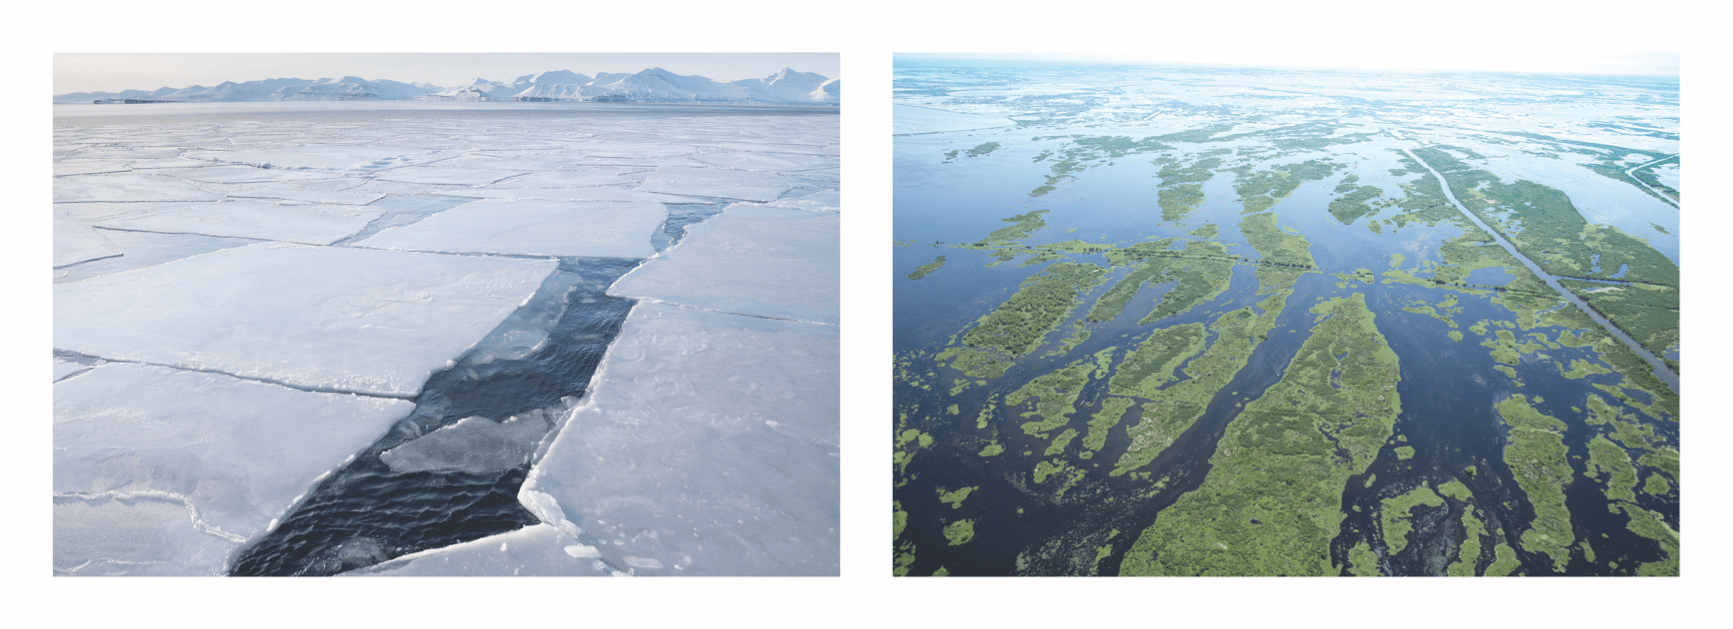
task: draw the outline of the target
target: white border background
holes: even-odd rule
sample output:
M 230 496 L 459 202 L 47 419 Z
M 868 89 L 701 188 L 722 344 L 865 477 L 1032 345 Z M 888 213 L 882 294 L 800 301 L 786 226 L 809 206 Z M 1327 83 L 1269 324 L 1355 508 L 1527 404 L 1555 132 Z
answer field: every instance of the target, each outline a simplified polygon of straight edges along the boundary
M 486 623 L 827 626 L 937 625 L 944 623 L 1191 625 L 1399 623 L 1406 626 L 1702 624 L 1725 622 L 1731 553 L 1726 539 L 1729 423 L 1712 388 L 1728 375 L 1718 355 L 1730 348 L 1712 310 L 1725 263 L 1709 255 L 1728 226 L 1726 202 L 1711 195 L 1729 172 L 1733 3 L 1678 0 L 1548 2 L 1473 0 L 1415 4 L 1380 1 L 1102 2 L 712 2 L 608 3 L 574 2 L 397 3 L 389 7 L 323 0 L 282 3 L 92 1 L 10 8 L 4 210 L 16 217 L 4 248 L 6 293 L 25 297 L 8 309 L 6 397 L 16 409 L 7 465 L 5 584 L 13 626 L 120 622 L 285 626 L 329 625 L 476 626 Z M 241 51 L 405 52 L 570 51 L 777 51 L 842 52 L 844 176 L 843 557 L 840 578 L 688 579 L 55 579 L 51 577 L 51 401 L 41 357 L 51 352 L 52 290 L 45 273 L 49 239 L 52 52 Z M 1201 51 L 1259 52 L 1276 64 L 1302 50 L 1366 59 L 1401 50 L 1549 50 L 1682 52 L 1684 186 L 1694 191 L 1682 229 L 1686 300 L 1683 335 L 1689 348 L 1683 433 L 1683 577 L 1676 579 L 894 579 L 890 577 L 890 217 L 890 73 L 892 52 L 1099 51 L 1197 58 Z

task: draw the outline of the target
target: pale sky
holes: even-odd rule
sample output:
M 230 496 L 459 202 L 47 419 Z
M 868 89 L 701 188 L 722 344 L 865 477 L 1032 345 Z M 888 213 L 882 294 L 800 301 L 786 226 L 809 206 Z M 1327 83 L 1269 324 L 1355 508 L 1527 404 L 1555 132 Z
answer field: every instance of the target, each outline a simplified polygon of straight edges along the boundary
M 1097 61 L 1180 65 L 1201 64 L 1256 67 L 1373 69 L 1378 70 L 1451 70 L 1581 74 L 1650 75 L 1679 76 L 1679 53 L 1586 53 L 1570 51 L 1514 51 L 1476 52 L 1472 50 L 1452 50 L 1435 52 L 1380 49 L 1376 54 L 1307 49 L 1275 51 L 1266 48 L 1246 51 L 1231 49 L 1213 49 L 1195 52 L 1175 52 L 1163 54 L 1045 54 L 1029 53 L 962 55 L 970 57 L 1067 61 Z
M 369 80 L 386 79 L 408 83 L 425 82 L 448 88 L 478 77 L 494 81 L 508 81 L 519 76 L 563 69 L 591 76 L 600 72 L 633 73 L 657 66 L 680 75 L 698 75 L 724 81 L 766 77 L 786 67 L 840 79 L 840 55 L 833 53 L 223 53 L 57 53 L 53 55 L 54 94 L 135 89 L 148 91 L 164 87 L 212 86 L 224 81 L 243 82 L 273 78 L 315 79 L 354 76 Z

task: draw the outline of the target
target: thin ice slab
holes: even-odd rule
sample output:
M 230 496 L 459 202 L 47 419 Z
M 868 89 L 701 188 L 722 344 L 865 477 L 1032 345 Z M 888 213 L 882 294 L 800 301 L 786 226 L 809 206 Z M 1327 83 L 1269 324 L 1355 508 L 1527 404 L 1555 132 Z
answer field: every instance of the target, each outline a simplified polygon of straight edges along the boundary
M 685 239 L 621 278 L 608 290 L 611 295 L 660 301 L 725 312 L 835 324 L 839 323 L 840 277 L 840 221 L 837 213 L 733 204 L 716 218 L 689 227 Z
M 258 241 L 235 238 L 221 238 L 189 234 L 163 234 L 147 232 L 113 231 L 106 230 L 105 236 L 126 254 L 122 256 L 97 260 L 55 271 L 54 283 L 72 282 L 157 265 L 213 251 L 254 244 Z
M 347 457 L 378 439 L 393 423 L 414 409 L 411 402 L 362 396 L 308 392 L 220 375 L 133 364 L 106 364 L 54 385 L 54 567 L 57 574 L 222 574 L 234 549 L 267 531 L 319 477 L 342 465 Z
M 457 157 L 460 153 L 386 147 L 338 146 L 327 145 L 222 151 L 189 151 L 185 157 L 196 159 L 261 167 L 337 171 L 373 171 L 434 162 Z
M 74 202 L 198 201 L 217 201 L 218 196 L 179 178 L 147 174 L 119 174 L 115 175 L 78 175 L 55 178 L 53 188 L 53 200 L 57 203 Z
M 91 227 L 74 219 L 65 211 L 55 211 L 54 216 L 54 268 L 60 268 L 94 260 L 120 256 L 122 251 L 104 235 Z
M 357 206 L 366 205 L 384 197 L 386 193 L 344 190 L 340 189 L 319 189 L 281 183 L 268 183 L 248 187 L 227 194 L 231 198 L 247 198 L 276 199 L 315 203 Z M 334 180 L 346 183 L 351 180 Z M 359 183 L 354 183 L 347 186 L 353 187 Z
M 488 170 L 473 168 L 417 167 L 408 167 L 377 174 L 376 178 L 381 180 L 408 183 L 454 185 L 479 185 L 492 183 L 500 180 L 527 174 L 525 171 Z
M 329 178 L 330 174 L 300 170 L 263 168 L 236 166 L 212 166 L 186 169 L 153 171 L 153 173 L 180 178 L 190 181 L 214 183 L 254 183 Z
M 103 220 L 97 224 L 105 228 L 170 233 L 183 233 L 222 237 L 238 237 L 321 245 L 330 244 L 362 230 L 374 219 L 382 215 L 384 211 L 332 205 L 281 205 L 267 202 L 239 201 L 165 210 L 142 216 Z
M 775 200 L 793 187 L 785 178 L 740 170 L 692 168 L 661 168 L 648 176 L 644 184 L 639 187 L 640 191 L 763 202 Z
M 557 267 L 556 261 L 463 256 L 264 243 L 197 256 L 149 268 L 55 286 L 54 347 L 97 357 L 216 371 L 300 387 L 407 397 L 417 394 L 428 377 L 476 343 L 534 294 L 543 279 Z
M 836 190 L 827 190 L 803 196 L 778 200 L 765 204 L 770 206 L 783 207 L 813 211 L 834 212 L 840 211 L 840 192 Z
M 577 408 L 519 491 L 522 503 L 572 538 L 587 538 L 609 564 L 638 575 L 836 575 L 839 569 L 839 338 L 838 327 L 725 314 L 652 303 L 637 304 L 598 370 L 587 404 Z
M 420 251 L 473 252 L 532 255 L 643 258 L 655 254 L 650 237 L 667 216 L 665 207 L 657 203 L 513 201 L 479 201 L 450 209 L 407 226 L 392 228 L 354 244 L 366 247 Z
M 612 576 L 616 571 L 602 562 L 595 547 L 579 543 L 546 524 L 537 524 L 528 527 L 463 543 L 404 556 L 373 566 L 346 573 L 341 576 Z

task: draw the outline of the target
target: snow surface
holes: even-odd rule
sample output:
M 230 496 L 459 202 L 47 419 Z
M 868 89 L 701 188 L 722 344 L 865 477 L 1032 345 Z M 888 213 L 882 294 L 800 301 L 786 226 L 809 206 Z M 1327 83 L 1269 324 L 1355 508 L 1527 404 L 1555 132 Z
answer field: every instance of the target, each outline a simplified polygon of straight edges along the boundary
M 334 205 L 284 205 L 255 201 L 239 201 L 164 210 L 140 216 L 105 219 L 95 223 L 104 228 L 171 233 L 185 233 L 224 237 L 238 237 L 321 245 L 330 244 L 356 233 L 383 214 L 384 211 Z
M 479 201 L 452 208 L 411 225 L 391 228 L 354 244 L 364 247 L 425 251 L 500 253 L 530 255 L 645 258 L 655 253 L 650 237 L 668 216 L 665 206 L 655 203 L 585 202 L 500 200 Z
M 654 303 L 637 304 L 599 369 L 586 403 L 576 409 L 520 490 L 520 498 L 547 523 L 571 522 L 584 535 L 600 541 L 596 546 L 610 564 L 639 575 L 837 575 L 839 568 L 839 427 L 840 391 L 839 335 L 838 327 L 740 316 Z
M 104 235 L 91 227 L 74 219 L 66 211 L 55 211 L 54 216 L 54 268 L 58 269 L 79 263 L 122 255 L 122 251 Z
M 162 265 L 55 286 L 54 348 L 98 357 L 216 371 L 293 386 L 397 396 L 415 396 L 430 374 L 461 354 L 531 296 L 556 265 L 553 261 L 459 256 L 263 243 L 191 257 Z
M 834 324 L 839 323 L 840 285 L 840 214 L 733 203 L 718 217 L 689 227 L 685 239 L 622 277 L 609 291 L 610 295 L 659 301 L 724 312 Z
M 614 572 L 598 560 L 599 555 L 596 547 L 577 543 L 549 524 L 537 524 L 528 527 L 443 548 L 429 550 L 405 556 L 374 566 L 346 573 L 340 576 L 610 576 Z
M 101 201 L 120 202 L 153 201 L 217 201 L 218 196 L 182 179 L 152 174 L 121 174 L 117 175 L 78 175 L 55 178 L 53 199 L 56 203 Z
M 793 187 L 786 179 L 778 176 L 728 169 L 676 168 L 661 168 L 648 176 L 644 184 L 636 189 L 640 191 L 763 202 L 775 200 Z
M 57 574 L 222 574 L 233 550 L 266 531 L 317 479 L 375 440 L 414 407 L 407 401 L 303 391 L 220 375 L 133 364 L 107 364 L 54 385 L 54 567 Z

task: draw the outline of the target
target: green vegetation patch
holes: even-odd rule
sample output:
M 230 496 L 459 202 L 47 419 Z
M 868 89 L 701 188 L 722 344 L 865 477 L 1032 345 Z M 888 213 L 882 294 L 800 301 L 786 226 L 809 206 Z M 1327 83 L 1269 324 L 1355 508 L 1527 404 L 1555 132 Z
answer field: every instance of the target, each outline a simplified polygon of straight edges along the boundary
M 1411 509 L 1422 506 L 1431 507 L 1442 507 L 1445 501 L 1429 487 L 1422 485 L 1402 495 L 1383 499 L 1380 509 L 1380 522 L 1390 554 L 1397 554 L 1409 544 L 1407 537 L 1412 528 Z
M 1659 357 L 1678 347 L 1680 341 L 1679 318 L 1679 290 L 1673 287 L 1638 284 L 1615 286 L 1565 279 L 1560 279 L 1561 284 L 1586 301 L 1592 309 L 1604 316 L 1638 342 L 1643 347 Z M 1677 361 L 1668 360 L 1669 364 L 1677 371 Z
M 1638 535 L 1656 541 L 1660 546 L 1665 558 L 1658 561 L 1645 563 L 1638 567 L 1637 574 L 1641 576 L 1679 576 L 1679 545 L 1678 532 L 1666 524 L 1658 514 L 1629 503 L 1615 503 L 1612 508 L 1630 517 L 1627 529 Z
M 985 317 L 962 337 L 964 345 L 999 349 L 1016 358 L 1032 351 L 1046 335 L 1056 329 L 1068 313 L 1080 304 L 1082 295 L 1101 282 L 1107 270 L 1094 264 L 1070 263 L 1055 263 L 1042 272 L 1024 281 L 1017 293 Z
M 944 527 L 943 533 L 951 546 L 960 546 L 972 540 L 975 535 L 974 522 L 969 519 L 954 521 Z
M 949 504 L 955 509 L 960 508 L 964 500 L 974 491 L 978 490 L 979 486 L 971 486 L 952 491 L 946 491 L 942 488 L 938 488 L 939 499 L 941 503 Z
M 1524 550 L 1547 555 L 1551 559 L 1555 571 L 1562 571 L 1570 558 L 1569 548 L 1576 540 L 1572 529 L 1571 516 L 1565 504 L 1565 488 L 1572 482 L 1573 472 L 1567 460 L 1568 451 L 1563 441 L 1566 424 L 1533 408 L 1523 395 L 1514 395 L 1494 406 L 1509 428 L 1504 458 L 1520 488 L 1534 507 L 1536 517 L 1529 529 L 1522 534 L 1521 540 Z
M 1008 406 L 1018 406 L 1032 397 L 1039 400 L 1033 410 L 1020 414 L 1024 418 L 1035 417 L 1040 419 L 1022 424 L 1021 428 L 1027 434 L 1045 438 L 1047 432 L 1067 424 L 1071 415 L 1075 410 L 1075 404 L 1095 367 L 1088 359 L 1081 359 L 1061 369 L 1035 377 L 1023 386 L 1006 396 L 1005 401 Z
M 1103 402 L 1099 411 L 1095 413 L 1089 423 L 1088 431 L 1084 439 L 1084 447 L 1092 452 L 1101 450 L 1104 446 L 1110 431 L 1121 422 L 1127 410 L 1136 404 L 1133 399 L 1122 397 L 1109 397 Z
M 1110 321 L 1121 315 L 1126 305 L 1145 284 L 1177 280 L 1176 285 L 1164 293 L 1154 309 L 1138 322 L 1146 324 L 1186 311 L 1221 294 L 1231 284 L 1232 268 L 1237 258 L 1226 253 L 1225 247 L 1218 242 L 1200 241 L 1187 242 L 1183 251 L 1169 251 L 1173 239 L 1133 245 L 1108 252 L 1109 261 L 1116 265 L 1142 262 L 1138 267 L 1104 293 L 1093 306 L 1086 320 L 1092 322 Z
M 1481 554 L 1481 538 L 1484 533 L 1484 525 L 1481 520 L 1474 516 L 1471 509 L 1465 508 L 1462 514 L 1461 521 L 1466 532 L 1465 538 L 1458 550 L 1457 558 L 1447 568 L 1446 572 L 1448 576 L 1475 576 L 1475 570 Z
M 1408 460 L 1413 458 L 1415 454 L 1414 448 L 1410 446 L 1401 446 L 1394 449 L 1399 461 L 1400 460 Z
M 1514 549 L 1502 541 L 1495 548 L 1495 560 L 1485 569 L 1484 576 L 1507 576 L 1521 566 Z
M 1366 540 L 1362 540 L 1350 549 L 1348 558 L 1349 562 L 1348 571 L 1354 576 L 1383 576 L 1378 563 L 1377 556 L 1371 549 Z
M 1262 263 L 1267 264 L 1309 269 L 1316 269 L 1316 264 L 1309 250 L 1309 243 L 1302 235 L 1285 233 L 1278 228 L 1276 215 L 1272 213 L 1247 216 L 1241 221 L 1241 229 L 1251 245 L 1262 255 Z
M 1396 386 L 1401 379 L 1396 355 L 1378 331 L 1362 294 L 1320 302 L 1312 311 L 1326 316 L 1302 346 L 1281 379 L 1228 424 L 1209 462 L 1212 469 L 1200 486 L 1160 512 L 1125 555 L 1120 570 L 1125 575 L 1321 575 L 1338 573 L 1329 560 L 1330 540 L 1337 536 L 1344 516 L 1341 500 L 1348 478 L 1363 474 L 1382 444 L 1390 438 L 1400 406 Z M 1337 370 L 1343 374 L 1337 387 L 1330 381 Z
M 1604 435 L 1598 435 L 1589 445 L 1590 456 L 1586 474 L 1591 478 L 1599 478 L 1601 473 L 1609 474 L 1603 489 L 1609 500 L 1622 500 L 1635 503 L 1636 497 L 1635 491 L 1638 480 L 1637 473 L 1627 452 L 1615 444 Z
M 943 266 L 946 260 L 945 256 L 938 256 L 934 262 L 923 265 L 907 277 L 912 280 L 917 280 L 921 279 L 930 273 L 937 270 Z
M 1359 186 L 1347 194 L 1331 202 L 1328 207 L 1330 214 L 1345 225 L 1351 224 L 1356 220 L 1365 216 L 1376 214 L 1378 210 L 1367 204 L 1368 201 L 1382 196 L 1382 191 L 1378 187 L 1370 186 Z
M 998 142 L 987 142 L 968 150 L 969 156 L 974 157 L 988 154 L 1002 147 Z
M 1122 360 L 1109 381 L 1109 391 L 1116 395 L 1133 396 L 1149 399 L 1158 398 L 1162 387 L 1176 379 L 1176 371 L 1183 362 L 1203 351 L 1208 335 L 1202 323 L 1191 323 L 1156 330 Z

